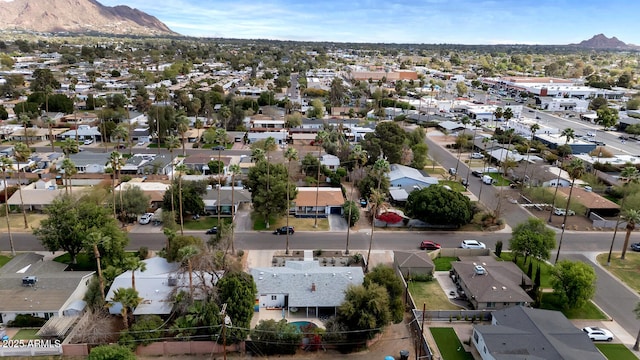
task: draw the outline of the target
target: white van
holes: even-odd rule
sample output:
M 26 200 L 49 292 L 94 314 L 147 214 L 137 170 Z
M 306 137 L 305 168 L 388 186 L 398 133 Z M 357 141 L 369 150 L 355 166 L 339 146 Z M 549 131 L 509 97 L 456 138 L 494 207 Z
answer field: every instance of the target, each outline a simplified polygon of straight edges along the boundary
M 487 175 L 485 175 L 482 177 L 482 181 L 484 184 L 491 185 L 496 183 L 495 179 Z

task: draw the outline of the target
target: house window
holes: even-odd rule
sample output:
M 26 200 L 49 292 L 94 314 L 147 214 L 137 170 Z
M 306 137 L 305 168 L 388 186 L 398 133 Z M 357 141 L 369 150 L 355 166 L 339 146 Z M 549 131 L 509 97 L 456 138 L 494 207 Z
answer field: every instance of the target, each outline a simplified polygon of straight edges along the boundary
M 276 295 L 272 295 L 271 298 L 271 300 L 275 301 L 276 299 L 277 301 L 277 296 Z
M 479 337 L 478 333 L 475 331 L 474 330 L 474 334 L 473 338 L 474 336 L 474 340 L 477 344 L 478 343 Z
M 495 307 L 495 303 L 493 302 L 487 302 L 487 308 L 493 308 Z

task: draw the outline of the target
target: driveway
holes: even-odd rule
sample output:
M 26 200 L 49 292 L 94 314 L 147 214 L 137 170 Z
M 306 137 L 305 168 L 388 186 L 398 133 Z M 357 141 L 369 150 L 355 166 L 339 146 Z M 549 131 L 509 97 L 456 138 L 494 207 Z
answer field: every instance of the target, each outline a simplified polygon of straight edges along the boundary
M 335 232 L 346 232 L 347 230 L 347 222 L 341 215 L 331 214 L 328 217 L 330 231 Z

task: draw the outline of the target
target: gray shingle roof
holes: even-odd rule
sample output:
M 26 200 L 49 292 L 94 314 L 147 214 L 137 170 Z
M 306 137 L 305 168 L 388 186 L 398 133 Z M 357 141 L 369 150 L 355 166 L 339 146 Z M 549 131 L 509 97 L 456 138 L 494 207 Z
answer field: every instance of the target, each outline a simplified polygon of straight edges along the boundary
M 461 281 L 465 283 L 470 293 L 469 296 L 475 296 L 476 301 L 481 302 L 511 302 L 509 303 L 522 302 L 530 303 L 533 301 L 520 286 L 523 279 L 530 285 L 531 281 L 514 263 L 507 261 L 498 261 L 492 260 L 488 257 L 478 257 L 483 260 L 482 265 L 486 271 L 485 275 L 479 275 L 475 274 L 475 265 L 481 263 L 464 259 L 460 261 L 452 263 L 453 268 L 460 277 Z
M 344 299 L 345 292 L 349 285 L 361 285 L 365 277 L 361 267 L 321 267 L 318 261 L 287 261 L 285 267 L 255 268 L 250 270 L 258 290 L 258 295 L 273 294 L 287 294 L 289 307 L 335 307 L 340 305 Z
M 584 360 L 604 360 L 604 356 L 598 351 L 592 342 L 582 331 L 577 329 L 561 312 L 517 306 L 493 312 L 492 316 L 495 325 L 485 325 L 475 326 L 474 330 L 481 335 L 490 354 L 496 359 L 509 359 Z

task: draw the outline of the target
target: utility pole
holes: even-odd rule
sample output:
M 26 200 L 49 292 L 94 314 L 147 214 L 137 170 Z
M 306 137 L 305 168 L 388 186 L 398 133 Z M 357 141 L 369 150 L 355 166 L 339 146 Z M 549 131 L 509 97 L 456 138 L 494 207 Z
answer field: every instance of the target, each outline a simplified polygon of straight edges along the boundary
M 222 310 L 220 311 L 220 315 L 222 315 L 223 319 L 222 329 L 223 343 L 223 360 L 227 360 L 226 341 L 226 327 L 228 326 L 232 326 L 232 323 L 230 318 L 226 313 L 226 309 L 227 305 L 225 302 L 222 306 Z

